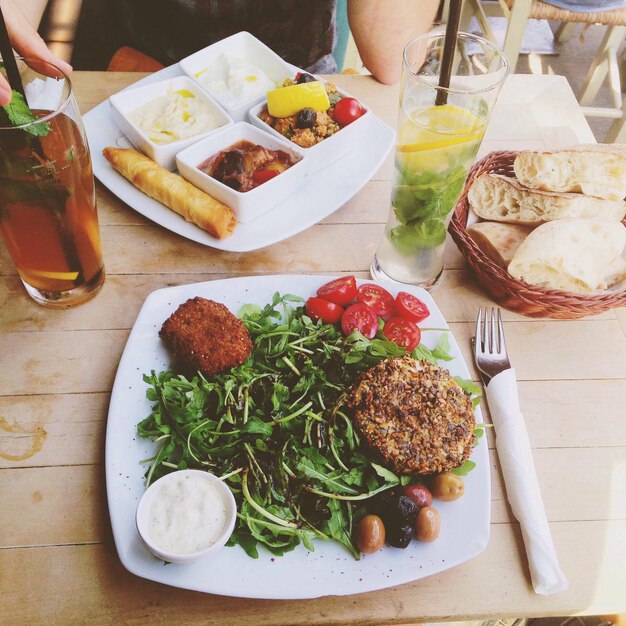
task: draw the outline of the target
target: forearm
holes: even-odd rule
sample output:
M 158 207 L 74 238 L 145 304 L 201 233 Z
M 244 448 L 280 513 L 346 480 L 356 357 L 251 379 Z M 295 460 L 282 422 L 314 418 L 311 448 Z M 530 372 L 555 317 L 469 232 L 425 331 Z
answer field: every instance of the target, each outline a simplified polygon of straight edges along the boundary
M 439 0 L 348 0 L 348 16 L 350 28 L 360 56 L 365 66 L 378 81 L 389 84 L 396 82 L 400 77 L 403 49 L 410 39 L 430 29 L 439 4 Z

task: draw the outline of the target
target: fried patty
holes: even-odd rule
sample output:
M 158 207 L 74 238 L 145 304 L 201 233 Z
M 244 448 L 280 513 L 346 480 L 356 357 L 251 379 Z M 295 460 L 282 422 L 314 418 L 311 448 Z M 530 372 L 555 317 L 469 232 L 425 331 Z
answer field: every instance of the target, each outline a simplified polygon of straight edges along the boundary
M 470 398 L 445 369 L 424 360 L 417 361 L 409 355 L 383 360 L 365 372 L 351 391 L 349 403 L 354 410 L 354 422 L 358 431 L 369 446 L 380 458 L 382 463 L 399 474 L 415 473 L 422 474 L 443 472 L 457 466 L 469 457 L 474 440 L 475 419 Z
M 245 360 L 253 347 L 247 330 L 241 321 L 222 304 L 202 297 L 196 297 L 186 301 L 163 323 L 159 335 L 164 342 L 184 364 L 193 371 L 199 371 L 206 375 L 210 375 L 240 364 Z

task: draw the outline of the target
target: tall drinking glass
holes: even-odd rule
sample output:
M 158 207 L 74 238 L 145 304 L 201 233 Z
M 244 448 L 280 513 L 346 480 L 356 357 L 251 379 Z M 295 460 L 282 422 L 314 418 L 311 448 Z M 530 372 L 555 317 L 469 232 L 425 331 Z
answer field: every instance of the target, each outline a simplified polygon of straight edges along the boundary
M 69 78 L 55 66 L 39 61 L 18 60 L 27 102 L 36 119 L 16 118 L 20 110 L 17 96 L 12 99 L 12 119 L 0 108 L 0 232 L 7 250 L 29 295 L 40 304 L 51 307 L 67 307 L 86 301 L 99 291 L 105 279 L 95 198 L 95 190 L 88 144 Z
M 404 50 L 395 159 L 395 169 L 388 221 L 371 266 L 371 273 L 374 278 L 385 279 L 429 288 L 435 285 L 443 270 L 443 255 L 447 229 L 453 210 L 483 137 L 490 114 L 501 86 L 509 71 L 508 61 L 497 48 L 481 37 L 461 32 L 456 35 L 456 45 L 449 89 L 444 89 L 446 103 L 436 104 L 437 93 L 443 90 L 438 85 L 445 35 L 428 33 L 411 40 Z

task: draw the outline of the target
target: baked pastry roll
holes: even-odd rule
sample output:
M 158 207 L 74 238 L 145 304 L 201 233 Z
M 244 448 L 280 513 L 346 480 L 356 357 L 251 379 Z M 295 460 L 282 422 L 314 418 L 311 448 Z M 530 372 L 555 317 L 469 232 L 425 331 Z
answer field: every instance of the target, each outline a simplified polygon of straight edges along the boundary
M 232 233 L 237 221 L 235 216 L 230 208 L 197 188 L 178 175 L 163 168 L 146 156 L 134 149 L 108 146 L 103 149 L 103 155 L 117 171 L 143 192 L 171 209 L 188 221 L 198 226 L 212 235 L 221 239 Z

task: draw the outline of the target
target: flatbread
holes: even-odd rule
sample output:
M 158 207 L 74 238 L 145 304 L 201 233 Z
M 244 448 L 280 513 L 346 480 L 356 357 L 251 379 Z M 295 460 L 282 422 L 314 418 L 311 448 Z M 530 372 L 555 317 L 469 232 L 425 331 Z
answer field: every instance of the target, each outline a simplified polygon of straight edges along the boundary
M 470 226 L 467 230 L 468 234 L 485 255 L 502 268 L 506 270 L 514 255 L 521 244 L 532 230 L 532 227 L 516 224 L 512 224 L 493 222 L 480 222 Z
M 578 220 L 560 220 L 546 223 L 537 227 L 522 243 L 515 253 L 508 267 L 510 275 L 533 285 L 577 293 L 590 293 L 605 289 L 626 278 L 626 228 L 620 223 L 606 221 L 582 219 Z
M 554 151 L 524 151 L 519 153 L 514 162 L 515 177 L 524 185 L 536 189 L 557 192 L 580 192 L 587 195 L 613 200 L 623 200 L 626 196 L 626 146 L 619 144 L 584 144 L 573 147 Z
M 538 225 L 546 221 L 575 218 L 604 219 L 620 222 L 626 214 L 626 203 L 623 199 L 611 200 L 588 196 L 578 193 L 562 193 L 526 188 L 517 179 L 496 174 L 485 173 L 476 178 L 468 192 L 468 201 L 471 208 L 478 216 L 486 220 L 519 224 Z

